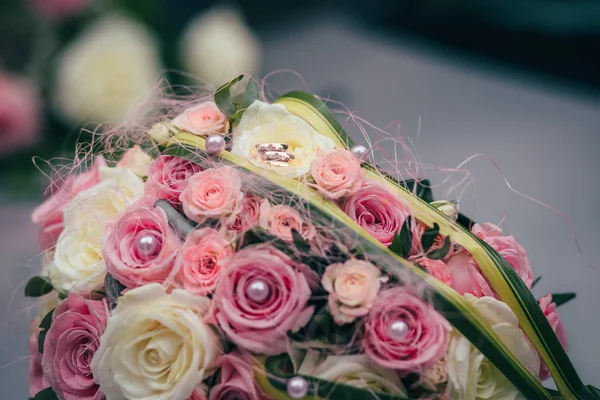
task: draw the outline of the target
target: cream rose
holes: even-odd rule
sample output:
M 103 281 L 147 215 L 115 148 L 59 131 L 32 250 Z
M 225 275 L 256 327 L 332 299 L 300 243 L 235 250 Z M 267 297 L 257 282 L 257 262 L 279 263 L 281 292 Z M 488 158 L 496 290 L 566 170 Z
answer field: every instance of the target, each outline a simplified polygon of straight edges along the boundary
M 300 366 L 298 373 L 302 375 L 307 375 L 341 384 L 345 384 L 351 386 L 380 393 L 398 396 L 406 396 L 406 391 L 398 376 L 394 370 L 383 368 L 372 363 L 366 355 L 362 354 L 339 356 L 329 356 L 324 359 L 320 357 L 318 352 L 313 350 L 308 350 Z
M 283 105 L 265 103 L 261 101 L 255 101 L 243 114 L 239 124 L 234 131 L 232 153 L 249 160 L 249 162 L 257 166 L 270 169 L 278 174 L 289 177 L 298 177 L 307 174 L 310 170 L 311 164 L 317 155 L 317 151 L 321 150 L 325 154 L 333 150 L 335 146 L 331 139 L 319 134 L 304 120 L 290 113 Z M 256 146 L 272 143 L 288 145 L 286 152 L 294 157 L 287 162 L 273 163 L 263 160 L 263 156 L 257 151 Z
M 139 145 L 135 145 L 126 152 L 117 165 L 117 167 L 122 168 L 128 168 L 132 170 L 136 175 L 141 176 L 147 176 L 148 169 L 153 159 L 150 155 L 143 151 Z
M 341 324 L 351 323 L 357 318 L 366 315 L 369 311 L 377 295 L 382 284 L 388 281 L 388 277 L 383 275 L 378 267 L 368 262 L 356 259 L 352 259 L 344 263 L 340 263 L 329 265 L 324 272 L 322 279 L 322 284 L 325 290 L 329 293 L 328 300 L 329 309 L 336 323 Z
M 91 366 L 94 378 L 107 399 L 117 400 L 125 399 L 166 400 L 187 399 L 206 376 L 213 372 L 214 364 L 221 352 L 221 347 L 216 335 L 210 327 L 202 321 L 211 301 L 205 297 L 192 295 L 184 290 L 176 289 L 169 295 L 159 283 L 153 283 L 129 291 L 120 298 L 117 306 L 108 322 L 107 328 L 100 340 L 100 345 L 95 354 Z
M 58 239 L 53 261 L 48 267 L 48 274 L 55 288 L 62 290 L 86 293 L 101 286 L 104 278 L 105 268 L 100 246 L 105 226 L 123 210 L 144 194 L 144 186 L 143 181 L 128 168 L 100 168 L 100 183 L 78 194 L 69 204 L 64 214 L 64 222 L 65 228 Z
M 455 331 L 452 335 L 449 345 L 447 355 L 450 398 L 459 400 L 492 399 L 525 399 L 513 385 L 484 355 L 463 336 Z M 519 327 L 518 319 L 509 307 L 504 303 L 488 296 L 478 298 L 466 293 L 464 297 L 472 303 L 515 357 L 520 360 L 531 373 L 537 376 L 540 365 L 539 357 L 536 351 Z

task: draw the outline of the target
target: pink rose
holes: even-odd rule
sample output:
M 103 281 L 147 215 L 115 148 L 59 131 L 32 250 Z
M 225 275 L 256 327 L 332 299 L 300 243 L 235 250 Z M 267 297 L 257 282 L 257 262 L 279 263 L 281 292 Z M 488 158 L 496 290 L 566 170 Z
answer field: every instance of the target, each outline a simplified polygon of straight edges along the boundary
M 36 141 L 39 132 L 40 118 L 40 102 L 37 90 L 32 83 L 26 80 L 8 75 L 0 71 L 0 156 L 9 154 L 18 149 L 28 147 Z
M 99 387 L 94 381 L 91 369 L 91 361 L 99 345 L 100 338 L 104 333 L 109 315 L 109 311 L 105 300 L 97 300 L 85 299 L 71 292 L 66 299 L 55 309 L 51 326 L 48 331 L 44 343 L 44 352 L 42 358 L 42 363 L 45 374 L 58 397 L 67 400 L 95 400 L 104 399 L 104 395 L 99 391 Z
M 337 149 L 325 155 L 321 152 L 318 152 L 317 156 L 311 165 L 311 175 L 315 181 L 317 190 L 327 198 L 334 200 L 353 194 L 360 189 L 363 180 L 365 176 L 365 171 L 361 166 L 360 160 L 354 156 L 351 152 L 345 149 Z
M 249 354 L 243 354 L 237 349 L 232 352 L 221 356 L 217 362 L 220 372 L 219 382 L 211 388 L 209 400 L 258 400 L 269 399 L 264 395 L 254 379 L 253 370 L 252 359 Z
M 221 221 L 222 226 L 229 231 L 231 231 L 240 234 L 259 224 L 260 208 L 262 199 L 260 197 L 246 194 L 242 202 L 242 207 L 240 212 L 235 217 L 235 219 L 225 218 Z
M 416 261 L 419 265 L 426 269 L 430 274 L 448 286 L 452 286 L 452 275 L 449 267 L 444 261 L 440 260 L 435 260 L 424 257 L 417 260 Z
M 333 264 L 328 266 L 323 274 L 322 281 L 323 288 L 329 293 L 328 300 L 329 310 L 337 324 L 345 324 L 353 322 L 357 318 L 366 315 L 369 311 L 378 293 L 382 283 L 387 282 L 388 278 L 382 275 L 379 268 L 368 262 L 355 259 L 352 259 L 344 263 Z
M 160 208 L 151 209 L 143 203 L 148 199 L 143 199 L 124 211 L 122 215 L 112 224 L 106 228 L 102 244 L 102 252 L 106 265 L 107 271 L 116 279 L 128 288 L 133 288 L 153 282 L 163 283 L 169 276 L 175 261 L 176 254 L 182 244 L 178 235 L 169 225 L 166 213 Z
M 197 173 L 190 178 L 188 185 L 179 198 L 183 205 L 184 214 L 194 221 L 200 222 L 206 218 L 226 218 L 234 216 L 241 211 L 244 195 L 242 191 L 242 179 L 240 174 L 234 168 L 227 166 L 218 168 L 210 169 Z
M 410 372 L 417 371 L 430 367 L 443 358 L 447 351 L 450 329 L 448 322 L 427 303 L 413 294 L 405 287 L 395 287 L 381 292 L 375 301 L 371 310 L 366 319 L 362 344 L 367 355 L 376 363 L 385 367 Z M 393 330 L 393 323 L 398 327 Z
M 517 273 L 529 289 L 533 281 L 530 263 L 526 252 L 522 246 L 516 242 L 513 236 L 501 236 L 501 229 L 492 224 L 487 223 L 482 225 L 476 223 L 472 228 L 472 232 L 488 244 L 498 252 Z
M 565 351 L 568 351 L 568 344 L 566 330 L 562 321 L 556 311 L 556 304 L 552 300 L 552 295 L 549 294 L 539 299 L 539 303 L 541 308 L 544 313 L 557 336 Z M 540 357 L 541 364 L 539 374 L 541 380 L 545 380 L 551 377 L 551 375 L 546 365 Z
M 496 296 L 486 279 L 482 274 L 475 261 L 467 251 L 463 250 L 449 258 L 446 262 L 452 277 L 452 282 L 451 286 L 461 295 L 469 293 L 477 297 L 490 296 L 495 298 Z
M 57 20 L 77 15 L 87 9 L 92 2 L 92 0 L 29 0 L 29 2 L 41 17 L 51 20 Z
M 39 325 L 41 321 L 40 318 L 36 318 L 30 325 L 29 350 L 29 393 L 30 397 L 34 397 L 39 392 L 49 387 L 50 384 L 44 375 L 42 364 L 42 355 L 38 350 L 38 341 L 40 330 Z
M 382 185 L 372 180 L 366 179 L 359 190 L 346 200 L 343 206 L 344 212 L 354 220 L 359 225 L 379 241 L 386 246 L 390 245 L 395 234 L 400 233 L 402 226 L 407 218 L 410 214 L 410 207 L 407 201 L 391 193 Z M 415 245 L 418 234 L 415 227 L 413 234 Z
M 222 234 L 211 228 L 202 228 L 204 229 L 195 230 L 188 236 L 178 253 L 173 274 L 173 279 L 175 284 L 179 285 L 192 294 L 205 296 L 215 291 L 221 272 L 221 268 L 220 264 L 222 260 L 228 257 L 234 252 L 230 242 L 225 239 Z
M 267 199 L 262 201 L 260 208 L 260 218 L 259 222 L 260 226 L 266 229 L 268 233 L 272 234 L 290 242 L 293 240 L 292 229 L 296 230 L 304 239 L 309 241 L 316 237 L 316 230 L 313 225 L 302 218 L 296 209 L 285 205 L 279 205 L 271 206 Z
M 186 400 L 207 400 L 207 390 L 206 385 L 202 384 L 198 386 L 197 386 L 192 393 L 192 395 Z
M 39 238 L 42 251 L 53 248 L 59 236 L 63 229 L 63 214 L 64 210 L 69 203 L 77 194 L 94 186 L 100 182 L 99 172 L 102 167 L 106 167 L 106 162 L 102 156 L 98 156 L 95 160 L 91 169 L 78 175 L 70 176 L 60 185 L 51 184 L 51 188 L 57 187 L 56 193 L 54 193 L 34 210 L 31 217 L 33 223 L 41 226 L 41 230 Z
M 208 101 L 189 108 L 172 120 L 172 124 L 178 128 L 200 136 L 207 136 L 213 134 L 217 134 L 226 135 L 229 131 L 229 122 L 226 116 L 220 110 L 214 102 Z
M 158 199 L 165 199 L 175 206 L 179 206 L 181 204 L 179 200 L 180 195 L 186 187 L 190 178 L 195 174 L 203 170 L 200 166 L 184 158 L 173 156 L 161 155 L 152 162 L 148 170 L 148 177 L 145 186 L 145 193 Z
M 312 291 L 302 270 L 302 265 L 296 263 L 285 254 L 269 245 L 261 245 L 242 249 L 221 263 L 224 273 L 221 277 L 212 300 L 212 323 L 218 324 L 228 338 L 241 348 L 254 352 L 269 355 L 276 355 L 287 351 L 289 343 L 287 332 L 298 330 L 307 323 L 313 312 L 314 306 L 306 307 Z

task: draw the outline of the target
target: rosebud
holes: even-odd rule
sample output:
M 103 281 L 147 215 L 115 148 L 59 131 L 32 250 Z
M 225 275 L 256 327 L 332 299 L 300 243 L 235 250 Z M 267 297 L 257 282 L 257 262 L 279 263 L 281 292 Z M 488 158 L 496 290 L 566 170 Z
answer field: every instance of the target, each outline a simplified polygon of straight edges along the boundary
M 170 122 L 159 122 L 152 126 L 148 132 L 148 134 L 152 140 L 158 144 L 163 144 L 167 142 L 171 137 L 171 133 L 170 129 L 171 125 Z
M 451 202 L 444 200 L 440 200 L 438 201 L 434 201 L 429 204 L 434 207 L 444 214 L 445 215 L 451 218 L 456 220 L 458 217 L 458 212 L 455 207 L 455 205 Z

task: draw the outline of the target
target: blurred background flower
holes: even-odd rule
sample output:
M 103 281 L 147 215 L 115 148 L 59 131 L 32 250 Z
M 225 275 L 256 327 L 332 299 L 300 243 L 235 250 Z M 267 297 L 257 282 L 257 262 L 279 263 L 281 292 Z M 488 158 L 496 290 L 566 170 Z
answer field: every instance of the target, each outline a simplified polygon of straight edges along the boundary
M 37 89 L 30 81 L 7 74 L 0 71 L 0 155 L 6 155 L 12 153 L 20 148 L 27 147 L 34 143 L 39 132 L 40 107 Z
M 242 16 L 239 11 L 231 8 L 215 8 L 194 18 L 186 28 L 181 41 L 181 57 L 186 70 L 215 87 L 220 85 L 243 73 L 256 74 L 258 70 L 261 53 L 260 45 L 258 40 L 245 24 Z
M 75 41 L 69 44 L 58 57 L 56 87 L 54 93 L 57 105 L 62 113 L 76 123 L 91 122 L 119 124 L 123 121 L 133 105 L 138 102 L 155 87 L 161 71 L 161 63 L 155 40 L 144 25 L 122 15 L 109 15 L 95 22 L 85 29 Z

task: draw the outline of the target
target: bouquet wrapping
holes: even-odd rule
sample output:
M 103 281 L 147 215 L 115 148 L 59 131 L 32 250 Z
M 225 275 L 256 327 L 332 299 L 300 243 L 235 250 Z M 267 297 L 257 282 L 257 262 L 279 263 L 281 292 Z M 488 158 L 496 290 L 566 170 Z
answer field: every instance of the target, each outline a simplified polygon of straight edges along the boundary
M 493 224 L 470 221 L 451 201 L 434 201 L 429 181 L 387 174 L 373 162 L 377 149 L 353 143 L 324 102 L 312 94 L 295 90 L 268 103 L 257 81 L 239 76 L 210 95 L 196 93 L 190 101 L 165 100 L 166 106 L 149 113 L 138 126 L 114 128 L 100 137 L 104 151 L 91 156 L 86 168 L 75 166 L 31 217 L 39 227 L 45 267 L 26 284 L 26 295 L 39 298 L 40 318 L 31 324 L 30 394 L 33 399 L 173 399 L 586 399 L 598 398 L 598 390 L 581 382 L 566 353 L 568 340 L 555 308 L 572 296 L 563 294 L 535 299 L 530 290 L 534 282 L 527 253 L 514 238 Z M 541 381 L 553 377 L 558 391 L 545 388 Z

